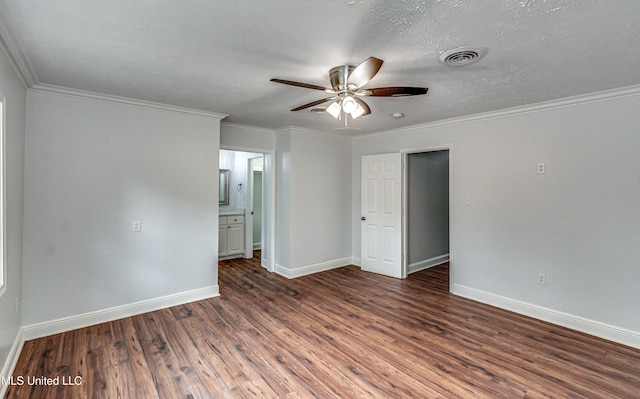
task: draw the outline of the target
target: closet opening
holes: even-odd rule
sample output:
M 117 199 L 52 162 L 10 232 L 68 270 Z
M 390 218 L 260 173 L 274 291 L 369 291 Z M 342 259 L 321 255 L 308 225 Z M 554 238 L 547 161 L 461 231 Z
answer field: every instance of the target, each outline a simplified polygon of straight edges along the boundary
M 450 239 L 451 233 L 450 224 L 451 184 L 450 149 L 446 147 L 404 153 L 405 168 L 404 201 L 404 256 L 406 275 L 422 270 L 450 262 Z

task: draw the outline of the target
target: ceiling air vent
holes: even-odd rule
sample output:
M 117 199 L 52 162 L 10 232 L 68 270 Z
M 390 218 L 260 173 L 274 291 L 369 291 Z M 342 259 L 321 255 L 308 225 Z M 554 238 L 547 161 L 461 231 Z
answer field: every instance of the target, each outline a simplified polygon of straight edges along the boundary
M 463 66 L 468 65 L 478 60 L 486 53 L 486 49 L 479 47 L 461 47 L 449 50 L 440 55 L 439 59 L 442 64 L 450 66 Z

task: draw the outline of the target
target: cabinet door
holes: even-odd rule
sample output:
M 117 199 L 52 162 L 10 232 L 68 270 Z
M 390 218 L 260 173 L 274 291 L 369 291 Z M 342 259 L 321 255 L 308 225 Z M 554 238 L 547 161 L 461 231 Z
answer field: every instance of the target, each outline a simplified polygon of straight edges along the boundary
M 219 230 L 218 253 L 219 257 L 227 255 L 227 234 L 228 226 L 226 225 L 221 225 L 219 226 Z
M 244 224 L 229 224 L 227 230 L 227 255 L 242 253 L 244 252 Z

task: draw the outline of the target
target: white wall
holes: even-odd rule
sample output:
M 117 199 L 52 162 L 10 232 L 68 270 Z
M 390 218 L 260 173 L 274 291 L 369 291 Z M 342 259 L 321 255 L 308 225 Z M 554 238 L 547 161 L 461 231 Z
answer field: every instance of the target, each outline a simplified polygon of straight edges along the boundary
M 246 150 L 250 149 L 263 151 L 267 150 L 272 151 L 276 149 L 276 132 L 272 130 L 259 128 L 255 127 L 231 124 L 223 122 L 221 126 L 220 140 L 221 148 Z
M 276 159 L 275 163 L 276 179 L 276 205 L 275 232 L 276 236 L 275 263 L 281 267 L 290 268 L 291 262 L 291 198 L 292 194 L 291 189 L 291 156 L 291 132 L 285 132 L 277 135 L 276 140 Z
M 623 329 L 640 332 L 638 305 L 640 301 L 640 212 L 638 206 L 640 195 L 640 133 L 640 89 L 598 95 L 525 109 L 415 127 L 401 131 L 354 140 L 352 175 L 354 183 L 360 180 L 360 155 L 393 152 L 411 148 L 452 143 L 453 190 L 452 257 L 454 290 L 463 288 L 532 305 Z M 353 257 L 360 257 L 360 224 L 354 219 L 352 241 Z M 359 184 L 353 184 L 353 208 L 359 213 Z M 546 273 L 548 285 L 537 285 L 536 280 L 539 272 Z M 547 174 L 536 174 L 537 162 L 546 162 Z M 471 201 L 471 206 L 464 206 L 467 198 Z
M 278 148 L 281 163 L 279 167 L 280 175 L 276 177 L 281 189 L 278 193 L 278 215 L 280 222 L 277 227 L 284 227 L 284 231 L 278 232 L 280 252 L 280 256 L 277 260 L 277 271 L 289 278 L 351 263 L 350 251 L 351 183 L 349 172 L 351 164 L 350 148 L 351 144 L 350 140 L 333 136 L 319 134 L 298 128 L 292 128 L 278 136 Z
M 349 173 L 351 165 L 351 140 L 295 127 L 286 128 L 276 132 L 264 129 L 223 123 L 221 127 L 221 147 L 228 149 L 254 150 L 275 150 L 276 192 L 275 260 L 277 272 L 289 277 L 295 277 L 351 263 L 351 177 Z
M 23 323 L 28 325 L 209 287 L 217 286 L 217 222 L 218 200 L 217 178 L 219 147 L 219 117 L 34 90 L 28 90 L 26 149 L 23 288 L 25 293 Z M 133 220 L 142 220 L 142 232 L 132 232 Z
M 15 310 L 16 299 L 21 303 L 22 293 L 21 285 L 22 273 L 22 236 L 24 165 L 25 115 L 26 89 L 18 78 L 4 52 L 0 49 L 0 96 L 4 97 L 5 105 L 5 152 L 5 222 L 6 229 L 5 266 L 7 270 L 6 290 L 0 298 L 0 375 L 5 376 L 4 372 L 8 370 L 7 362 L 11 361 L 11 351 L 17 349 L 13 345 L 21 326 L 20 312 Z M 0 385 L 0 395 L 4 391 Z

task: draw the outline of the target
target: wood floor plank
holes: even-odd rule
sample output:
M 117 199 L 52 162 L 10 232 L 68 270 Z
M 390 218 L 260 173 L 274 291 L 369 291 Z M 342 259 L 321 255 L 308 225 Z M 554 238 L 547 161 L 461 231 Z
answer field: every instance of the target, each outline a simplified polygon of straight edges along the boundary
M 640 398 L 640 351 L 450 294 L 447 264 L 417 272 L 402 280 L 375 275 L 350 266 L 291 280 L 265 271 L 256 260 L 230 260 L 219 263 L 219 283 L 221 296 L 26 342 L 14 372 L 14 377 L 81 376 L 80 386 L 9 385 L 5 398 L 17 399 L 70 398 L 290 398 L 531 398 Z
M 109 350 L 120 371 L 118 379 L 118 390 L 123 398 L 143 397 L 153 399 L 158 398 L 157 392 L 143 352 L 139 342 L 138 335 L 133 324 L 132 318 L 118 320 L 111 323 L 113 337 L 113 341 L 109 345 Z
M 185 381 L 184 374 L 181 372 L 179 364 L 173 352 L 172 343 L 168 342 L 166 337 L 165 326 L 161 322 L 163 319 L 164 314 L 168 310 L 160 310 L 160 311 L 149 313 L 139 316 L 134 317 L 133 321 L 140 340 L 140 344 L 145 357 L 147 366 L 152 376 L 159 398 L 176 397 L 188 398 L 191 393 L 188 381 Z M 171 325 L 167 325 L 166 328 L 171 328 Z
M 87 385 L 84 383 L 87 375 L 86 352 L 86 339 L 85 330 L 75 330 L 61 335 L 62 340 L 60 346 L 63 348 L 74 348 L 74 353 L 70 357 L 66 351 L 59 351 L 56 360 L 56 376 L 66 378 L 66 382 L 74 385 L 59 385 L 55 387 L 55 394 L 52 398 L 65 398 L 72 397 L 75 390 L 81 395 L 87 396 Z M 81 385 L 75 385 L 79 382 Z

